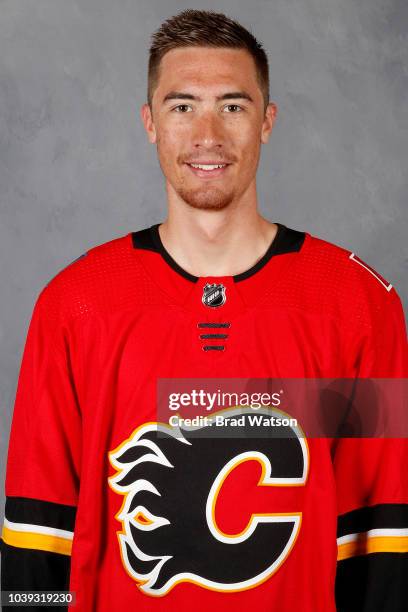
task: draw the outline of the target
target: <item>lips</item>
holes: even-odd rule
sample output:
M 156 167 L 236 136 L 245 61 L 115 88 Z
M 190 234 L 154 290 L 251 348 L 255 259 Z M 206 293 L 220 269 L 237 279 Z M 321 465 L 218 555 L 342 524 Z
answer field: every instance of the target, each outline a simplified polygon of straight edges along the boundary
M 200 178 L 215 178 L 223 176 L 227 170 L 230 164 L 228 162 L 218 161 L 202 161 L 198 162 L 186 162 L 186 164 L 192 173 L 196 176 Z M 205 165 L 215 165 L 226 164 L 220 168 L 209 169 L 195 168 L 191 165 L 192 163 L 196 164 Z

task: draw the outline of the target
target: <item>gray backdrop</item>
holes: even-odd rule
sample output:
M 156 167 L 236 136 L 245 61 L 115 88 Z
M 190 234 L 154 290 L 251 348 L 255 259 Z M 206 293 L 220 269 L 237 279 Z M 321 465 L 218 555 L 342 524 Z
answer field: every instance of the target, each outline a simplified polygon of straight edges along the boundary
M 408 2 L 402 0 L 251 0 L 206 2 L 151 0 L 0 0 L 0 246 L 1 306 L 0 316 L 1 486 L 3 482 L 10 423 L 19 367 L 27 329 L 36 296 L 50 278 L 89 247 L 165 219 L 165 191 L 154 145 L 149 145 L 138 112 L 145 99 L 148 38 L 164 19 L 185 8 L 217 9 L 242 22 L 263 42 L 270 58 L 271 98 L 278 106 L 278 116 L 269 144 L 263 147 L 258 183 L 260 210 L 267 217 L 352 249 L 396 286 L 403 301 L 407 305 L 407 217 L 404 211 L 407 198 L 408 118 Z M 3 515 L 4 489 L 0 489 L 0 519 Z

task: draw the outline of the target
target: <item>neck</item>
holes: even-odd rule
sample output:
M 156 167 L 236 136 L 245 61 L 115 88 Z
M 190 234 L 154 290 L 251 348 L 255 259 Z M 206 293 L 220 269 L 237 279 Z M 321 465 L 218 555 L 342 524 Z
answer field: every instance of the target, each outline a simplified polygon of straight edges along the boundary
M 188 272 L 196 276 L 230 276 L 242 273 L 257 263 L 267 250 L 275 237 L 277 230 L 277 225 L 268 221 L 259 214 L 256 208 L 252 206 L 238 211 L 234 210 L 209 211 L 178 207 L 169 210 L 168 218 L 160 225 L 159 230 L 160 237 L 165 248 L 179 265 Z

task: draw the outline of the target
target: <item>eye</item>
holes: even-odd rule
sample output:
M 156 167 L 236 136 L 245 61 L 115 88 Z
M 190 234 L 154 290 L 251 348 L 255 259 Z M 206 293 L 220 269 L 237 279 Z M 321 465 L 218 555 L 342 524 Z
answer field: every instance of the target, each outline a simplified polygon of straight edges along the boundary
M 174 111 L 183 113 L 187 111 L 181 110 L 178 109 L 184 109 L 188 108 L 192 110 L 190 105 L 185 104 L 180 104 L 173 109 L 171 110 L 175 110 Z
M 229 108 L 239 109 L 239 111 L 241 111 L 243 110 L 242 107 L 236 104 L 230 104 L 225 107 L 226 109 Z M 230 112 L 232 111 L 228 111 L 226 112 Z M 237 111 L 233 111 L 231 112 L 235 112 Z

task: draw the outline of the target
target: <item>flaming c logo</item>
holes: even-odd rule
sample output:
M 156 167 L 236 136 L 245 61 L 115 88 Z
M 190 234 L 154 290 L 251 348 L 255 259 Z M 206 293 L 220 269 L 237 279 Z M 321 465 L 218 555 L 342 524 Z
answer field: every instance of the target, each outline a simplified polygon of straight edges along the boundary
M 164 596 L 180 582 L 190 582 L 205 588 L 225 592 L 233 592 L 255 587 L 271 577 L 286 560 L 298 536 L 301 524 L 301 512 L 252 513 L 246 528 L 235 534 L 228 534 L 217 524 L 215 508 L 225 482 L 236 467 L 250 460 L 260 462 L 261 474 L 257 487 L 282 487 L 305 486 L 308 474 L 309 456 L 306 440 L 295 427 L 279 427 L 279 433 L 266 438 L 263 424 L 252 426 L 246 436 L 230 438 L 226 436 L 226 426 L 175 428 L 163 423 L 151 422 L 138 427 L 130 437 L 109 454 L 110 463 L 117 472 L 109 478 L 109 484 L 116 493 L 124 496 L 122 507 L 115 517 L 122 525 L 122 530 L 117 532 L 123 566 L 142 592 L 152 596 Z M 264 420 L 273 416 L 282 417 L 282 411 L 262 409 L 255 412 Z M 254 414 L 252 409 L 235 408 L 222 413 L 245 415 Z

